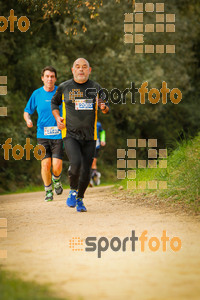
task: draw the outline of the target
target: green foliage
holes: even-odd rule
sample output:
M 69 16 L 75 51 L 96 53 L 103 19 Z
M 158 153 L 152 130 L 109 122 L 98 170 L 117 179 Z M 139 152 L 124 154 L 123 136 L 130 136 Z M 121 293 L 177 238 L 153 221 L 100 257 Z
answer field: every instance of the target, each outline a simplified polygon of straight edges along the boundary
M 106 132 L 107 142 L 102 158 L 102 163 L 111 166 L 114 175 L 114 170 L 116 163 L 116 149 L 126 147 L 126 138 L 157 138 L 163 147 L 174 147 L 174 142 L 184 136 L 194 136 L 199 130 L 200 119 L 199 110 L 199 96 L 200 92 L 199 79 L 199 56 L 200 32 L 198 20 L 200 11 L 200 4 L 196 1 L 183 0 L 177 1 L 173 0 L 165 4 L 165 13 L 176 13 L 176 32 L 172 34 L 145 34 L 145 38 L 149 44 L 170 43 L 176 43 L 176 54 L 134 54 L 134 44 L 124 44 L 124 13 L 133 12 L 132 1 L 61 1 L 10 0 L 9 1 L 0 1 L 1 9 L 1 15 L 7 18 L 11 9 L 13 9 L 18 18 L 23 15 L 29 18 L 31 25 L 27 32 L 21 33 L 18 29 L 15 21 L 15 32 L 4 31 L 0 33 L 0 75 L 8 76 L 8 96 L 0 96 L 0 106 L 8 106 L 8 117 L 0 117 L 0 144 L 3 144 L 8 137 L 13 137 L 13 144 L 24 145 L 26 137 L 30 137 L 32 143 L 36 145 L 36 113 L 33 119 L 35 128 L 27 129 L 23 117 L 23 110 L 32 92 L 42 85 L 40 74 L 42 68 L 47 65 L 53 65 L 58 71 L 58 84 L 71 78 L 71 67 L 74 60 L 78 57 L 84 57 L 89 60 L 92 67 L 91 79 L 98 82 L 110 92 L 113 88 L 117 88 L 121 91 L 131 86 L 131 82 L 135 82 L 135 86 L 139 88 L 144 81 L 148 81 L 148 89 L 154 88 L 161 89 L 162 81 L 166 81 L 170 89 L 179 88 L 183 95 L 182 101 L 177 105 L 171 103 L 168 96 L 168 102 L 165 106 L 161 102 L 155 105 L 149 104 L 146 96 L 146 105 L 139 104 L 139 97 L 136 93 L 136 103 L 132 105 L 130 93 L 127 95 L 126 104 L 114 104 L 110 101 L 110 114 L 105 116 L 99 113 L 99 118 Z M 14 190 L 18 185 L 25 186 L 30 183 L 40 184 L 40 163 L 32 157 L 30 163 L 24 160 L 18 161 L 5 161 L 3 157 L 3 151 L 0 147 L 0 164 L 1 172 L 0 185 L 3 190 Z M 145 13 L 145 23 L 155 23 L 155 15 Z M 156 4 L 156 0 L 151 0 Z
M 9 272 L 7 272 L 0 270 L 0 290 L 1 300 L 54 300 L 61 300 L 61 298 L 54 297 L 48 290 L 47 286 L 42 286 L 37 284 L 33 282 L 25 282 L 17 278 L 16 276 Z
M 200 178 L 199 174 L 200 170 L 200 155 L 199 157 L 200 149 L 200 133 L 195 139 L 190 141 L 186 141 L 179 145 L 178 147 L 169 158 L 169 167 L 168 174 L 169 188 L 164 192 L 162 194 L 168 197 L 171 196 L 177 200 L 184 200 L 189 203 L 194 201 L 199 207 L 200 203 Z
M 198 211 L 200 208 L 200 178 L 199 174 L 200 170 L 200 132 L 197 137 L 192 140 L 185 140 L 177 144 L 177 148 L 169 155 L 167 162 L 167 169 L 161 169 L 160 168 L 154 169 L 143 169 L 137 170 L 137 181 L 147 181 L 152 180 L 163 181 L 167 181 L 167 190 L 145 190 L 145 192 L 150 193 L 156 193 L 159 197 L 170 198 L 176 201 L 178 200 L 183 201 L 187 203 L 192 203 Z M 123 185 L 126 189 L 127 184 L 127 180 L 123 180 Z M 141 190 L 137 190 L 136 192 L 141 192 Z

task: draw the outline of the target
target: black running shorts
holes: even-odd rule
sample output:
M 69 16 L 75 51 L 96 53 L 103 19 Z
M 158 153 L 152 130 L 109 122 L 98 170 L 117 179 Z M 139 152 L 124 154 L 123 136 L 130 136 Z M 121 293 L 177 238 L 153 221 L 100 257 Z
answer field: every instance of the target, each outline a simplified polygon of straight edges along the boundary
M 38 144 L 43 145 L 46 150 L 46 154 L 44 158 L 43 159 L 51 157 L 51 158 L 55 158 L 62 159 L 63 155 L 63 143 L 62 139 L 46 139 L 38 138 L 37 140 Z

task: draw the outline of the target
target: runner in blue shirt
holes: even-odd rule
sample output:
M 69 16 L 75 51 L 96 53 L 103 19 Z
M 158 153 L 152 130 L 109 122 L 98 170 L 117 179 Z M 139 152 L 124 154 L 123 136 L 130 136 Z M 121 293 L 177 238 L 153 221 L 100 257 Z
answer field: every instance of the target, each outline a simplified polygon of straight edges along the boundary
M 41 76 L 44 86 L 34 91 L 31 96 L 28 102 L 24 111 L 24 118 L 29 128 L 33 127 L 33 123 L 30 117 L 37 109 L 38 116 L 37 125 L 37 138 L 38 144 L 45 146 L 46 154 L 41 163 L 41 173 L 46 193 L 45 201 L 53 201 L 52 181 L 53 181 L 56 194 L 62 194 L 63 190 L 60 180 L 61 173 L 62 169 L 62 162 L 63 148 L 61 132 L 58 128 L 56 121 L 52 113 L 51 108 L 51 99 L 57 90 L 57 86 L 55 84 L 57 77 L 57 73 L 55 69 L 50 66 L 46 66 L 42 71 Z M 51 172 L 51 166 L 52 168 L 52 175 Z

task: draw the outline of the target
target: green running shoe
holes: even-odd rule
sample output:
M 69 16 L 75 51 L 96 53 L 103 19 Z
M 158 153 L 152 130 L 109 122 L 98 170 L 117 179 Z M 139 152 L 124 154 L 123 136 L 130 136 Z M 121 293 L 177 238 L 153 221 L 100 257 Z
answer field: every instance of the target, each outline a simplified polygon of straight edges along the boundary
M 53 176 L 52 179 L 54 186 L 55 192 L 57 195 L 61 195 L 63 191 L 62 185 L 59 178 L 58 180 L 53 179 Z
M 47 192 L 46 190 L 46 194 L 45 201 L 48 202 L 53 200 L 53 194 L 52 190 L 48 190 Z

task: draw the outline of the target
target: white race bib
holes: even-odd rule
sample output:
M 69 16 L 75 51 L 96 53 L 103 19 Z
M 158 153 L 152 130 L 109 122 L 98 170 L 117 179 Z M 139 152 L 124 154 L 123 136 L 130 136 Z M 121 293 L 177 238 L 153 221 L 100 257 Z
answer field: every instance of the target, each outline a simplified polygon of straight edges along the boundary
M 44 134 L 45 136 L 52 135 L 59 135 L 61 132 L 58 128 L 57 126 L 53 126 L 51 127 L 44 127 Z
M 93 110 L 93 100 L 91 99 L 81 99 L 77 100 L 76 98 L 75 103 L 75 110 Z

